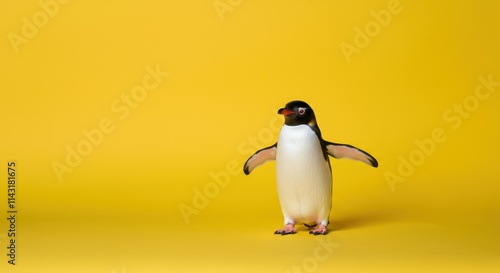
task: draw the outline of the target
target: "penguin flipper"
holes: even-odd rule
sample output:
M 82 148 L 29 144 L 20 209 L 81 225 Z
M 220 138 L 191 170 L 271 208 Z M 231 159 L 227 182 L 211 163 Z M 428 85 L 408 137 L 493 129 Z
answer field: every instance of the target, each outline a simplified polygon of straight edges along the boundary
M 374 167 L 378 167 L 378 163 L 376 159 L 368 153 L 358 148 L 348 144 L 333 143 L 325 141 L 327 152 L 332 157 L 339 159 L 344 158 L 348 158 L 360 161 Z
M 275 143 L 275 144 L 265 148 L 261 149 L 256 152 L 245 162 L 244 167 L 244 173 L 247 175 L 251 173 L 255 168 L 263 164 L 268 161 L 277 159 L 276 158 L 277 143 Z

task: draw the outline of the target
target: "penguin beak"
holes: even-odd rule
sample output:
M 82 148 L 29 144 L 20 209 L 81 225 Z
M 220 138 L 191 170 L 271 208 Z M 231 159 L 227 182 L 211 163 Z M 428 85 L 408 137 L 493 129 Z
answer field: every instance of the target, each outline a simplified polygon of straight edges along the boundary
M 294 114 L 294 111 L 284 108 L 280 108 L 282 109 L 279 109 L 278 114 L 285 115 L 283 116 L 288 116 Z

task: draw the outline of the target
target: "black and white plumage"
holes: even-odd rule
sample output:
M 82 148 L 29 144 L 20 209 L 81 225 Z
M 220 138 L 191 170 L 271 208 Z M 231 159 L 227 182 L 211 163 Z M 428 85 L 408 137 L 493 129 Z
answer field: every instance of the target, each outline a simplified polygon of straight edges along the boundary
M 328 142 L 322 138 L 313 109 L 306 103 L 302 101 L 291 101 L 277 113 L 285 116 L 285 122 L 279 134 L 278 142 L 270 146 L 257 151 L 244 163 L 244 172 L 247 176 L 258 166 L 270 160 L 276 160 L 276 175 L 278 195 L 285 222 L 285 227 L 274 232 L 282 235 L 296 233 L 295 224 L 303 224 L 312 228 L 310 232 L 315 235 L 327 233 L 332 200 L 332 177 L 329 156 L 336 158 L 348 158 L 360 161 L 374 167 L 379 167 L 376 159 L 366 152 L 351 145 Z

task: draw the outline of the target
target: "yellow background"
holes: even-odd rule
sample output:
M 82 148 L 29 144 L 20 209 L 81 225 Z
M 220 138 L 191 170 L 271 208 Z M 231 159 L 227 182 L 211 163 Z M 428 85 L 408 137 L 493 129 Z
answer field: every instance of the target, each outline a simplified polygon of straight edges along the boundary
M 354 46 L 357 27 L 363 30 L 375 21 L 371 11 L 379 12 L 395 1 L 328 1 L 306 0 L 282 1 L 218 1 L 232 8 L 218 14 L 212 1 L 69 1 L 59 7 L 27 42 L 12 46 L 10 33 L 21 36 L 25 17 L 30 21 L 43 10 L 36 0 L 18 2 L 4 0 L 0 5 L 0 29 L 1 137 L 0 141 L 2 219 L 6 218 L 7 161 L 18 161 L 17 209 L 17 266 L 7 265 L 7 220 L 0 221 L 0 270 L 11 272 L 97 272 L 107 273 L 186 272 L 287 272 L 297 265 L 304 272 L 496 272 L 500 269 L 499 222 L 498 125 L 500 94 L 494 92 L 473 109 L 456 129 L 442 115 L 474 94 L 480 76 L 500 82 L 500 44 L 498 36 L 500 5 L 494 1 L 401 1 L 399 11 L 348 62 L 340 47 L 343 42 Z M 332 160 L 335 183 L 330 232 L 324 239 L 339 245 L 324 261 L 318 261 L 314 251 L 322 245 L 302 227 L 295 236 L 275 236 L 272 232 L 283 224 L 274 182 L 274 162 L 260 167 L 247 177 L 241 172 L 242 164 L 254 150 L 274 143 L 277 138 L 276 110 L 292 99 L 303 99 L 313 107 L 326 140 L 353 144 L 373 154 L 381 164 L 377 170 L 348 160 Z M 52 165 L 56 162 L 64 164 L 68 146 L 74 149 L 86 139 L 82 131 L 98 128 L 102 119 L 109 119 L 114 127 L 78 166 L 58 180 Z M 435 128 L 444 130 L 446 137 L 412 174 L 391 188 L 386 177 L 388 172 L 399 175 L 400 156 L 407 159 L 418 149 L 414 140 L 430 138 Z M 142 83 L 148 66 L 170 73 L 123 119 L 112 108 L 113 103 Z M 186 223 L 178 207 L 182 204 L 193 207 L 195 192 L 210 188 L 216 192 Z M 211 175 L 229 171 L 229 182 L 224 188 L 216 187 Z

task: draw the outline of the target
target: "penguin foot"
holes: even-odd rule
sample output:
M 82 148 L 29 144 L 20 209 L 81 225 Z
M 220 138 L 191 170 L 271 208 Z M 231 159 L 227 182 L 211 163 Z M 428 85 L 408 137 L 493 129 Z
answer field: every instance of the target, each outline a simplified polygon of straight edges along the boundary
M 316 228 L 312 229 L 309 233 L 310 234 L 312 234 L 316 236 L 317 235 L 326 235 L 328 231 L 327 230 L 326 226 L 322 225 L 320 225 Z
M 288 235 L 289 234 L 295 234 L 297 231 L 294 226 L 294 224 L 287 224 L 285 227 L 280 229 L 276 230 L 274 234 Z

